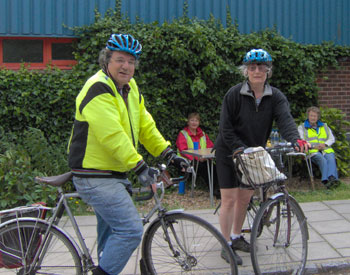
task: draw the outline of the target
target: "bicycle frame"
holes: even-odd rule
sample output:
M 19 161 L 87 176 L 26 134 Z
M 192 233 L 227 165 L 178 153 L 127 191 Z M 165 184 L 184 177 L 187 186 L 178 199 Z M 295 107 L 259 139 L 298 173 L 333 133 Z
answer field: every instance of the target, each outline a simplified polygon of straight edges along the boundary
M 58 187 L 60 198 L 58 202 L 55 207 L 51 209 L 53 214 L 48 221 L 43 220 L 48 226 L 47 230 L 44 235 L 43 240 L 38 249 L 38 252 L 33 260 L 34 266 L 38 264 L 41 265 L 43 259 L 41 256 L 39 259 L 39 255 L 46 253 L 47 249 L 50 244 L 50 240 L 47 239 L 49 232 L 52 227 L 60 231 L 71 241 L 75 248 L 78 252 L 82 260 L 83 272 L 86 272 L 94 267 L 93 261 L 77 223 L 75 218 L 68 204 L 67 199 L 72 198 L 78 198 L 80 197 L 77 192 L 71 193 L 64 193 L 62 187 Z M 64 211 L 66 211 L 75 233 L 79 243 L 79 246 L 72 236 L 63 229 L 58 226 L 58 222 L 59 223 L 63 215 Z
M 26 232 L 26 228 L 30 228 L 31 235 L 19 237 L 19 254 L 11 255 L 16 252 L 9 252 L 3 251 L 19 261 L 20 265 L 20 273 L 27 274 L 35 273 L 41 269 L 42 264 L 46 265 L 45 255 L 51 252 L 55 244 L 56 236 L 58 236 L 66 242 L 73 255 L 76 270 L 81 270 L 82 274 L 86 274 L 95 267 L 92 257 L 79 228 L 79 226 L 69 205 L 69 198 L 81 198 L 77 192 L 69 193 L 64 193 L 63 188 L 60 186 L 72 178 L 67 173 L 62 175 L 44 178 L 37 181 L 49 184 L 56 187 L 59 193 L 58 201 L 55 207 L 51 208 L 47 207 L 43 208 L 52 212 L 47 219 L 42 218 L 20 218 L 12 219 L 1 225 L 4 226 L 11 222 L 10 230 L 15 230 L 16 234 L 22 235 L 21 231 Z M 165 244 L 169 249 L 169 256 L 184 270 L 190 271 L 193 266 L 191 260 L 196 258 L 188 250 L 176 228 L 176 219 L 173 225 L 173 218 L 168 216 L 175 215 L 175 219 L 179 218 L 177 214 L 184 212 L 183 209 L 168 211 L 162 206 L 162 202 L 165 192 L 164 185 L 168 182 L 163 178 L 158 178 L 157 188 L 162 192 L 155 192 L 153 195 L 155 203 L 151 210 L 142 218 L 143 226 L 151 221 L 149 228 L 159 228 L 160 234 L 165 240 Z M 69 220 L 75 234 L 74 238 L 60 226 L 63 220 L 65 225 Z M 209 230 L 220 243 L 224 247 L 223 243 L 226 244 L 225 240 L 216 233 L 209 228 Z M 174 183 L 185 179 L 185 177 L 169 179 Z M 230 261 L 232 269 L 234 260 L 233 254 Z M 67 219 L 61 218 L 66 210 Z M 164 171 L 160 167 L 161 173 L 158 174 L 162 177 Z M 151 220 L 157 211 L 157 218 Z M 39 243 L 36 239 L 36 236 L 40 236 Z M 203 227 L 203 223 L 199 222 L 198 225 Z M 185 215 L 185 221 L 189 216 L 191 215 Z M 224 249 L 229 250 L 228 244 Z M 207 228 L 204 222 L 204 228 Z M 150 259 L 146 256 L 147 261 Z M 147 197 L 140 197 L 144 199 Z

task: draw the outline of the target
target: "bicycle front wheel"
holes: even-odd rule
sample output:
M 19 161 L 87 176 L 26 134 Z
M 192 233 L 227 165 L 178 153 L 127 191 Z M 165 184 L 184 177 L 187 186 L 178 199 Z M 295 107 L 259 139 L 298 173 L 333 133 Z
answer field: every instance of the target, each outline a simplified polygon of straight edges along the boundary
M 184 213 L 173 213 L 165 216 L 150 226 L 145 233 L 142 245 L 142 256 L 146 264 L 149 274 L 238 274 L 237 266 L 230 247 L 219 231 L 215 227 L 199 217 Z M 229 264 L 219 256 L 223 249 L 228 256 Z
M 70 240 L 60 231 L 53 227 L 50 230 L 46 239 L 44 241 L 44 235 L 47 230 L 48 225 L 39 221 L 14 220 L 13 222 L 3 226 L 0 229 L 0 268 L 0 274 L 78 274 L 82 274 L 82 269 L 80 257 Z M 39 247 L 43 242 L 43 248 L 39 253 Z M 38 253 L 38 260 L 33 262 Z
M 254 222 L 251 238 L 251 258 L 255 274 L 303 274 L 305 267 L 307 258 L 308 240 L 308 232 L 306 219 L 299 205 L 292 197 L 288 196 L 288 201 L 284 195 L 272 200 L 269 200 L 261 206 Z

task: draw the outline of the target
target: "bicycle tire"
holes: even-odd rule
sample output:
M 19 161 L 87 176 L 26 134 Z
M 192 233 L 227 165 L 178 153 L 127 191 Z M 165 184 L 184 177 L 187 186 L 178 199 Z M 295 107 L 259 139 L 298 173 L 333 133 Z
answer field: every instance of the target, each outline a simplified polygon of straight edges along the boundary
M 212 225 L 206 221 L 196 216 L 185 213 L 171 213 L 158 220 L 148 227 L 143 239 L 142 248 L 142 255 L 149 273 L 152 274 L 231 274 L 233 275 L 238 274 L 237 266 L 231 249 L 227 242 L 218 230 Z M 165 226 L 171 240 L 171 244 L 176 252 L 176 257 L 171 250 L 168 243 L 165 239 L 166 234 L 161 224 Z M 223 248 L 229 256 L 229 264 L 219 256 Z
M 260 204 L 258 200 L 256 200 L 252 197 L 249 203 L 247 210 L 246 216 L 245 223 L 241 231 L 243 233 L 251 233 L 252 231 L 254 221 L 260 207 Z
M 306 219 L 299 205 L 292 196 L 288 196 L 288 204 L 287 204 L 286 195 L 282 195 L 272 200 L 269 200 L 262 205 L 255 219 L 251 236 L 251 259 L 255 274 L 303 274 L 304 272 L 307 259 L 308 245 L 308 232 Z M 288 224 L 288 214 L 287 206 L 289 204 L 290 208 L 291 218 L 290 227 Z M 259 227 L 263 223 L 263 231 L 259 233 Z M 290 242 L 287 246 L 288 233 L 290 233 Z M 268 220 L 265 216 L 269 216 Z
M 39 255 L 39 258 L 42 259 L 41 264 L 33 263 L 34 257 L 38 253 L 38 248 L 41 242 L 44 241 L 44 235 L 48 227 L 46 223 L 38 221 L 18 220 L 14 220 L 0 227 L 0 256 L 3 268 L 0 268 L 0 274 L 75 274 L 82 275 L 82 268 L 80 256 L 71 241 L 61 232 L 54 227 L 51 227 L 48 236 L 44 245 L 48 244 L 44 255 Z M 3 261 L 6 254 L 6 265 Z M 26 260 L 28 264 L 23 264 Z M 39 254 L 44 254 L 43 251 Z

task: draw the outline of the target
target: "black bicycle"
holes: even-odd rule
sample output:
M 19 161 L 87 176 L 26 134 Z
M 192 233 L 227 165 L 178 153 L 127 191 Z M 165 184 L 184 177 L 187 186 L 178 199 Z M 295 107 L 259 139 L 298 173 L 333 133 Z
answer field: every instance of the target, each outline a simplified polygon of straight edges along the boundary
M 286 154 L 295 150 L 289 145 L 264 149 L 263 147 L 249 148 L 245 150 L 237 150 L 232 157 L 235 169 L 241 184 L 241 188 L 246 188 L 255 190 L 247 209 L 246 222 L 242 230 L 243 233 L 250 233 L 251 259 L 255 274 L 304 274 L 307 258 L 309 233 L 308 233 L 307 220 L 298 202 L 289 194 L 285 185 L 287 178 L 287 173 L 284 173 L 287 159 Z M 216 210 L 217 212 L 220 206 L 220 204 Z

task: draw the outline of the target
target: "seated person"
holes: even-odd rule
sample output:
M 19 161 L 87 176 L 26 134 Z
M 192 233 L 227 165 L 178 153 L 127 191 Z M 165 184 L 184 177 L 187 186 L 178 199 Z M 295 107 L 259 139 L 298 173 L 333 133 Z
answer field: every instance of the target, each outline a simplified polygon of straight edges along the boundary
M 187 125 L 184 129 L 180 131 L 177 138 L 176 143 L 179 153 L 184 150 L 190 149 L 194 148 L 193 142 L 198 142 L 198 149 L 209 148 L 213 148 L 214 144 L 210 139 L 199 126 L 200 124 L 200 115 L 195 112 L 189 114 L 188 118 Z M 196 158 L 199 162 L 197 174 L 197 178 L 200 177 L 204 180 L 205 183 L 208 183 L 208 174 L 206 160 L 204 159 L 200 159 Z M 214 194 L 216 198 L 220 198 L 220 193 L 217 181 L 216 170 L 214 166 L 213 184 L 214 188 Z M 193 160 L 193 156 L 182 154 L 181 155 L 192 161 Z
M 301 138 L 309 142 L 313 147 L 308 153 L 312 154 L 311 158 L 312 162 L 316 164 L 319 168 L 321 172 L 322 178 L 321 177 L 322 182 L 326 187 L 328 189 L 332 187 L 336 187 L 339 183 L 334 150 L 330 147 L 335 141 L 335 139 L 330 128 L 324 123 L 320 120 L 321 115 L 320 108 L 312 106 L 307 109 L 307 118 L 303 124 L 298 127 L 299 134 Z

